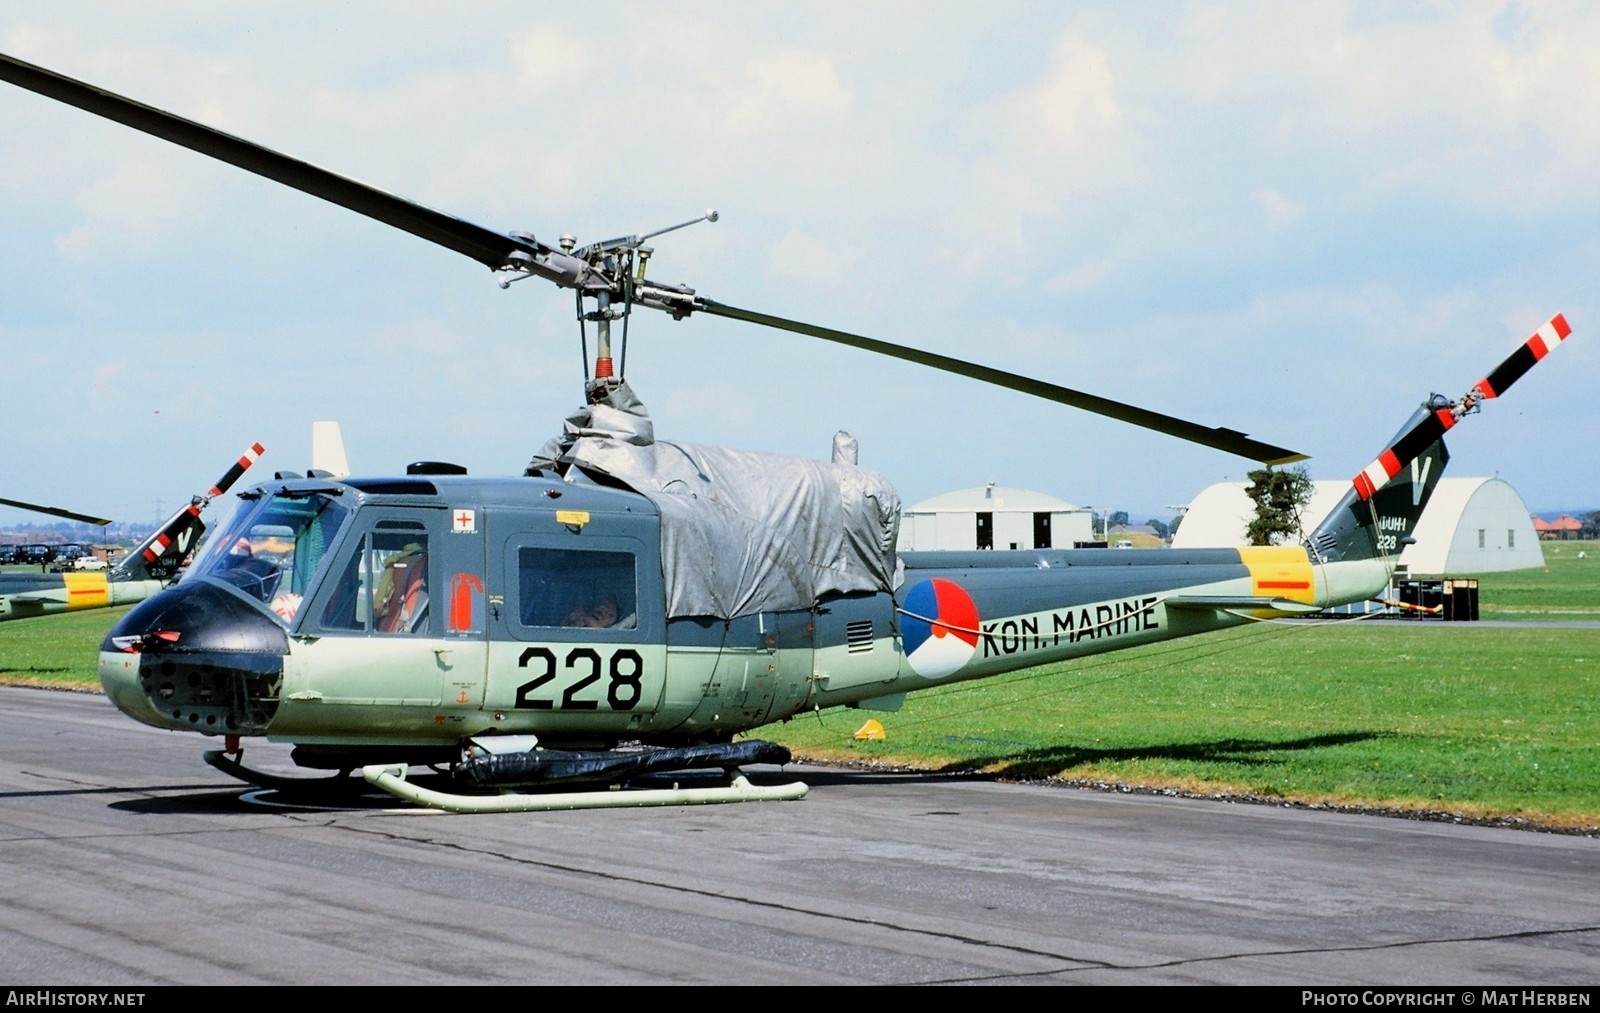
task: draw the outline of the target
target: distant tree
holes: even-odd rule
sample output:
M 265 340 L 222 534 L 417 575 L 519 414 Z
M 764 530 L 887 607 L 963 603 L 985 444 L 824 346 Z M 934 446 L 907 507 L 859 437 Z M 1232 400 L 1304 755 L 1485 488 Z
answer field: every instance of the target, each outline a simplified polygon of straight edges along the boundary
M 1165 539 L 1169 537 L 1170 531 L 1168 525 L 1164 522 L 1156 518 L 1148 518 L 1147 523 L 1160 538 Z
M 1256 506 L 1254 516 L 1247 526 L 1246 535 L 1250 545 L 1272 545 L 1297 534 L 1299 515 L 1312 496 L 1313 483 L 1304 467 L 1282 470 L 1268 467 L 1246 473 L 1250 483 L 1246 491 Z
M 1120 510 L 1112 512 L 1109 516 L 1108 521 L 1110 525 L 1127 525 L 1129 522 L 1129 514 L 1125 511 Z
M 1581 532 L 1581 537 L 1588 538 L 1593 538 L 1600 534 L 1600 509 L 1586 514 L 1584 520 L 1584 526 Z

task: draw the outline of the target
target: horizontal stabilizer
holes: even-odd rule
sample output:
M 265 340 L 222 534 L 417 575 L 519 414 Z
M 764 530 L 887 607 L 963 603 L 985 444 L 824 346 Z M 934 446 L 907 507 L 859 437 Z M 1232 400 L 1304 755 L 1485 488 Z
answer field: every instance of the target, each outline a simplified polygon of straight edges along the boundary
M 1185 595 L 1164 599 L 1164 605 L 1175 608 L 1223 611 L 1240 610 L 1269 610 L 1288 613 L 1307 614 L 1321 611 L 1321 606 L 1280 597 L 1248 596 L 1219 596 Z

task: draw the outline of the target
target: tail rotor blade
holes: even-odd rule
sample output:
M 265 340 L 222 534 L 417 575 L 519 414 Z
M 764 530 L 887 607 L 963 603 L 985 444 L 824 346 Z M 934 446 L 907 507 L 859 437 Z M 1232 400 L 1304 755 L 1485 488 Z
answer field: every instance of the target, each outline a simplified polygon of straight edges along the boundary
M 202 505 L 198 499 L 177 512 L 161 529 L 146 542 L 141 555 L 146 564 L 151 564 L 162 558 L 178 540 L 183 531 L 199 522 Z
M 1571 333 L 1570 328 L 1563 314 L 1557 314 L 1536 332 L 1493 371 L 1473 386 L 1473 393 L 1484 399 L 1492 399 L 1502 394 Z
M 206 496 L 207 502 L 225 493 L 252 465 L 258 461 L 265 450 L 258 441 L 252 445 L 230 468 L 223 476 L 208 492 Z
M 1352 482 L 1360 498 L 1366 500 L 1455 425 L 1460 418 L 1477 410 L 1480 401 L 1498 397 L 1572 332 L 1563 314 L 1557 314 L 1544 324 L 1494 370 L 1475 384 L 1459 401 L 1451 402 L 1437 397 L 1426 406 L 1426 414 L 1371 463 L 1353 478 Z
M 1456 423 L 1458 417 L 1453 413 L 1452 406 L 1432 408 L 1414 427 L 1406 432 L 1353 479 L 1353 484 L 1361 500 L 1367 500 Z

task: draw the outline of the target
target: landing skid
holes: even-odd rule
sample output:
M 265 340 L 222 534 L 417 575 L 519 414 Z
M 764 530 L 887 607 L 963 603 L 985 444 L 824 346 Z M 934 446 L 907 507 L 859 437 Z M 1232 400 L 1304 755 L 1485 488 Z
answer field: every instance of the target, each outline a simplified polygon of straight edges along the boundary
M 226 774 L 256 787 L 278 792 L 288 797 L 325 799 L 332 798 L 347 798 L 367 793 L 366 782 L 353 779 L 343 772 L 325 777 L 296 777 L 273 774 L 247 767 L 236 759 L 243 753 L 231 754 L 221 750 L 210 750 L 203 753 L 205 762 Z
M 429 808 L 462 813 L 519 812 L 793 800 L 802 798 L 810 789 L 802 782 L 767 787 L 753 785 L 737 768 L 728 771 L 728 785 L 700 788 L 640 789 L 622 788 L 578 792 L 530 793 L 509 793 L 482 796 L 462 795 L 424 788 L 406 780 L 407 764 L 363 766 L 361 773 L 366 781 L 400 798 Z
M 804 797 L 810 788 L 801 782 L 772 786 L 754 786 L 738 768 L 727 769 L 728 784 L 707 787 L 615 788 L 575 792 L 460 794 L 427 788 L 408 780 L 409 764 L 372 765 L 359 768 L 363 779 L 357 780 L 343 773 L 325 777 L 295 777 L 269 773 L 246 766 L 234 755 L 218 749 L 202 754 L 209 765 L 245 783 L 297 799 L 349 799 L 367 794 L 373 786 L 401 799 L 431 809 L 459 813 L 516 812 L 795 800 Z

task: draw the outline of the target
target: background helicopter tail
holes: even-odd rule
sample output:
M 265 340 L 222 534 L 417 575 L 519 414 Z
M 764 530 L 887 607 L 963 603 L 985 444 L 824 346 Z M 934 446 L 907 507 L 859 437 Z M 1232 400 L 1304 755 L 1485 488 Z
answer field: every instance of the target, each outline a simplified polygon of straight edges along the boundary
M 200 513 L 211 501 L 225 493 L 249 467 L 255 463 L 264 451 L 261 444 L 255 442 L 206 493 L 196 496 L 135 549 L 111 571 L 109 579 L 113 582 L 141 580 L 170 581 L 176 576 L 197 545 L 205 529 Z
M 314 421 L 312 431 L 312 462 L 310 474 L 338 479 L 348 477 L 351 473 L 340 427 L 336 421 Z

